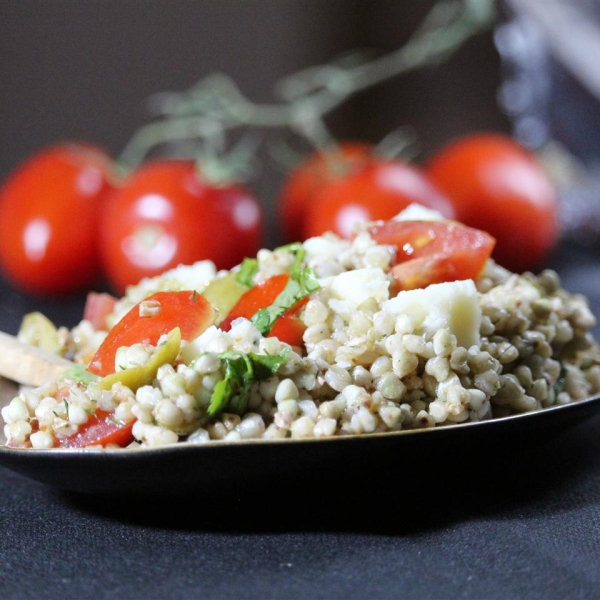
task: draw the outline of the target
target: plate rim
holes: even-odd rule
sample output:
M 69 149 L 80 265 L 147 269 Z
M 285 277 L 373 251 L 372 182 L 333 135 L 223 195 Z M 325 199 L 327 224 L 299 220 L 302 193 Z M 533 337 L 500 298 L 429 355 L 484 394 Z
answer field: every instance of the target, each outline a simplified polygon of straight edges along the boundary
M 88 461 L 102 457 L 113 460 L 159 456 L 167 454 L 223 448 L 246 448 L 250 446 L 269 447 L 278 447 L 282 445 L 305 446 L 320 444 L 338 444 L 369 443 L 373 440 L 388 440 L 435 434 L 456 435 L 463 431 L 500 428 L 543 418 L 550 418 L 554 415 L 566 412 L 576 412 L 600 405 L 600 393 L 587 398 L 538 410 L 479 421 L 472 421 L 455 424 L 404 430 L 330 436 L 319 438 L 292 438 L 266 439 L 258 438 L 234 441 L 218 440 L 202 443 L 197 443 L 185 441 L 157 447 L 121 448 L 56 448 L 48 449 L 16 448 L 0 445 L 0 466 L 3 462 L 3 458 L 47 458 L 52 457 L 65 459 L 78 457 Z

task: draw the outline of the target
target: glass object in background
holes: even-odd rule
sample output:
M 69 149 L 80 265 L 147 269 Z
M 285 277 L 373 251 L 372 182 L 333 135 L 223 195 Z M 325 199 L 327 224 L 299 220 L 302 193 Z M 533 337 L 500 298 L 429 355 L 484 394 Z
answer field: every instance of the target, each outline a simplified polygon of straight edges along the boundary
M 504 0 L 507 19 L 495 31 L 495 42 L 503 63 L 504 74 L 499 93 L 499 104 L 513 122 L 513 134 L 525 145 L 537 151 L 552 173 L 559 187 L 561 217 L 565 235 L 590 244 L 600 240 L 600 2 L 593 0 Z

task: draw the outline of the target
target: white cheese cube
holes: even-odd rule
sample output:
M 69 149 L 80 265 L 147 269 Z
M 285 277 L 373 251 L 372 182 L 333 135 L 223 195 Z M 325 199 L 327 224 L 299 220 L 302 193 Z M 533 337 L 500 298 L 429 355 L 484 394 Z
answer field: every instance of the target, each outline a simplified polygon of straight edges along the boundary
M 409 316 L 418 332 L 432 335 L 441 328 L 446 328 L 456 336 L 458 345 L 468 347 L 474 344 L 479 344 L 480 339 L 479 332 L 482 314 L 477 290 L 472 280 L 465 280 L 431 285 L 426 288 L 401 292 L 395 297 L 383 303 L 383 309 L 395 315 L 405 314 Z
M 416 203 L 412 203 L 392 219 L 398 221 L 443 221 L 447 219 L 439 212 Z

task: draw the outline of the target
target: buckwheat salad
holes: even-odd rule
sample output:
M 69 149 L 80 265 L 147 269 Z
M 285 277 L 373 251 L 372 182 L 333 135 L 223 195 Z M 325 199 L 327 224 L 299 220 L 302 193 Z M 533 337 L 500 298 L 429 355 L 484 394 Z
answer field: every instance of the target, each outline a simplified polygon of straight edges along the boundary
M 376 241 L 371 224 L 363 224 L 350 241 L 329 234 L 273 250 L 264 250 L 231 271 L 219 271 L 208 261 L 180 267 L 130 288 L 112 307 L 101 328 L 86 319 L 70 331 L 52 326 L 39 315 L 30 315 L 19 336 L 29 342 L 44 343 L 80 365 L 59 381 L 24 390 L 1 411 L 8 445 L 21 448 L 102 447 L 154 447 L 185 442 L 194 444 L 255 439 L 281 440 L 369 434 L 438 427 L 497 418 L 579 401 L 600 391 L 600 351 L 589 330 L 596 324 L 585 298 L 563 290 L 556 272 L 514 274 L 486 257 L 474 278 L 436 282 L 413 289 L 401 289 L 395 269 L 398 247 Z M 191 291 L 191 303 L 202 300 L 201 333 L 187 340 L 184 326 L 167 327 L 153 344 L 146 338 L 119 346 L 119 324 L 169 320 L 166 302 L 174 292 Z M 255 303 L 251 313 L 236 317 L 236 309 L 247 290 L 266 288 L 280 276 L 285 285 L 265 307 Z M 425 231 L 430 223 L 445 223 L 439 215 L 412 207 L 397 217 L 396 222 L 421 223 Z M 104 372 L 91 369 L 104 351 Z M 118 345 L 113 355 L 101 349 Z

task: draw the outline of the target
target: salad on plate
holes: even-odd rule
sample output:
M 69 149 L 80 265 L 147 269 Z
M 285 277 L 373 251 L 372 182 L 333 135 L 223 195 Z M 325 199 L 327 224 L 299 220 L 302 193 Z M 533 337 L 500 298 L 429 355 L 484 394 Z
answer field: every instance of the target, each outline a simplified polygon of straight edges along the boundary
M 330 233 L 271 250 L 264 249 L 231 270 L 219 272 L 210 260 L 181 266 L 129 287 L 122 298 L 90 293 L 82 322 L 72 329 L 58 328 L 38 312 L 25 316 L 19 337 L 73 360 L 77 364 L 62 379 L 24 390 L 1 410 L 8 447 L 36 449 L 154 447 L 180 443 L 201 444 L 259 439 L 282 440 L 358 435 L 440 427 L 498 418 L 579 401 L 600 391 L 600 350 L 590 331 L 596 324 L 585 297 L 565 291 L 555 271 L 517 274 L 502 268 L 490 258 L 496 240 L 485 232 L 446 219 L 432 210 L 412 205 L 392 220 L 360 223 L 349 240 Z

